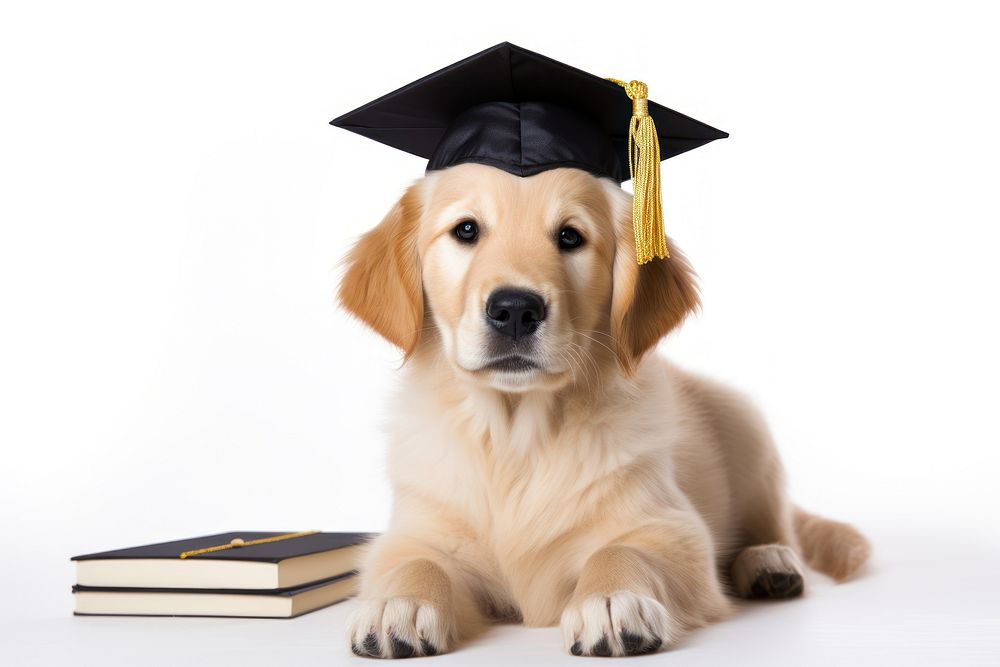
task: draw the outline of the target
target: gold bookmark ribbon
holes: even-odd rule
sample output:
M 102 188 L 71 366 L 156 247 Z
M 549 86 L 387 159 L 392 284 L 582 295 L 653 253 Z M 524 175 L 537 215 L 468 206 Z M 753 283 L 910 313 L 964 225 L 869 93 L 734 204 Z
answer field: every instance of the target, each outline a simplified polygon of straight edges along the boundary
M 612 78 L 606 79 L 622 87 L 633 103 L 633 112 L 630 123 L 628 145 L 630 175 L 633 181 L 633 225 L 635 234 L 637 262 L 642 265 L 656 257 L 663 259 L 669 257 L 664 229 L 661 196 L 660 169 L 660 152 L 657 131 L 653 120 L 648 111 L 648 88 L 645 83 L 635 80 L 627 82 Z
M 294 533 L 290 533 L 276 536 L 245 541 L 241 538 L 234 538 L 227 544 L 182 552 L 179 556 L 180 559 L 185 559 L 189 557 L 231 549 L 257 545 L 281 541 L 316 534 L 320 532 L 319 530 L 311 530 Z

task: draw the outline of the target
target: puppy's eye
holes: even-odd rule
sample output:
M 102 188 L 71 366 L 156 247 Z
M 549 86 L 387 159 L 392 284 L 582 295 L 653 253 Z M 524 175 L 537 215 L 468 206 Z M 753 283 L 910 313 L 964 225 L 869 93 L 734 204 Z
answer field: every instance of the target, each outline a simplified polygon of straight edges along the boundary
M 558 238 L 558 246 L 560 250 L 572 250 L 578 248 L 583 244 L 584 240 L 579 231 L 572 227 L 564 227 L 559 231 Z
M 473 243 L 477 240 L 479 232 L 478 224 L 472 220 L 462 220 L 453 230 L 454 237 L 463 243 Z

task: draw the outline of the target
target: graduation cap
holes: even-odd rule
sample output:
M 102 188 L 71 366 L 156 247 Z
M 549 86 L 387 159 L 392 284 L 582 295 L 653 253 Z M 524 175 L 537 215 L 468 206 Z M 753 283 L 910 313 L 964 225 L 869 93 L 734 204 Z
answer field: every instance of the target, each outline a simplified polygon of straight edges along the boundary
M 504 42 L 435 72 L 333 120 L 331 124 L 427 159 L 429 172 L 464 163 L 486 164 L 524 178 L 559 166 L 577 168 L 618 182 L 633 179 L 633 218 L 639 263 L 668 256 L 662 218 L 659 162 L 729 134 L 649 100 L 646 83 L 601 78 L 520 47 Z

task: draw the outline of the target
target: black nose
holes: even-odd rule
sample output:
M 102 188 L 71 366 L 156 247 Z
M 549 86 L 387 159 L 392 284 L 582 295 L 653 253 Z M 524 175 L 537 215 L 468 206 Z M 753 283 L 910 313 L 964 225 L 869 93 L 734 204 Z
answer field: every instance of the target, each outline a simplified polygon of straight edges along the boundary
M 487 321 L 501 333 L 515 340 L 532 333 L 537 329 L 539 323 L 545 319 L 545 305 L 541 296 L 534 292 L 520 289 L 502 288 L 493 292 L 487 300 L 485 310 Z

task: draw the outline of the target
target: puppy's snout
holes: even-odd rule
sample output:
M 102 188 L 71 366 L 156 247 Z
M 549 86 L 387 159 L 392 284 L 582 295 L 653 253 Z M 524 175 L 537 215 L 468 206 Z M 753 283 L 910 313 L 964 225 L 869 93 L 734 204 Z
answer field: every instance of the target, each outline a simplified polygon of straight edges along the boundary
M 536 292 L 520 289 L 502 288 L 492 292 L 486 302 L 485 312 L 488 323 L 502 334 L 515 340 L 533 333 L 546 315 L 544 299 Z

